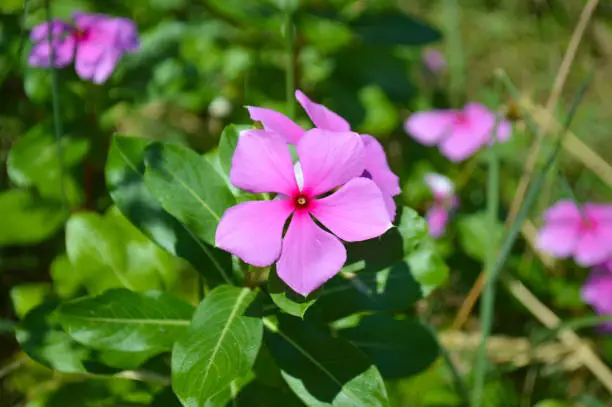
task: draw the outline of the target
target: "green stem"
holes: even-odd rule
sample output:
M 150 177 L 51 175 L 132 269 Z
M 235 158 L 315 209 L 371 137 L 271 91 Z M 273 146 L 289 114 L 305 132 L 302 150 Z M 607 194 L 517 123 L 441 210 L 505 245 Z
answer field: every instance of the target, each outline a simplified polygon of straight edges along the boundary
M 444 5 L 443 13 L 447 42 L 446 52 L 449 64 L 449 71 L 450 77 L 449 90 L 452 106 L 456 108 L 461 108 L 463 91 L 465 82 L 465 69 L 462 42 L 460 21 L 461 17 L 461 11 L 457 0 L 445 0 Z
M 492 139 L 493 143 L 488 152 L 487 210 L 487 215 L 490 232 L 491 234 L 485 262 L 485 271 L 489 277 L 495 265 L 497 249 L 496 245 L 497 237 L 496 233 L 499 214 L 499 200 L 500 190 L 499 186 L 500 174 L 500 168 L 496 145 L 496 136 L 499 119 L 495 124 Z M 484 289 L 480 309 L 480 315 L 482 339 L 476 356 L 476 360 L 474 370 L 474 382 L 473 407 L 481 407 L 486 375 L 487 360 L 486 347 L 487 339 L 491 332 L 494 311 L 496 288 L 496 284 L 487 284 Z
M 292 11 L 287 10 L 285 16 L 285 32 L 287 65 L 286 68 L 286 91 L 287 113 L 292 120 L 294 118 L 296 109 L 294 91 L 295 93 L 295 67 L 294 44 L 294 27 Z
M 63 151 L 61 141 L 63 130 L 60 107 L 59 94 L 59 86 L 57 70 L 54 64 L 55 63 L 56 51 L 53 43 L 52 28 L 51 30 L 52 18 L 50 0 L 45 1 L 46 18 L 48 26 L 48 38 L 50 49 L 50 61 L 52 93 L 52 103 L 54 127 L 57 149 L 57 154 L 59 170 L 59 180 L 63 205 L 68 209 L 69 205 L 66 193 L 64 179 Z

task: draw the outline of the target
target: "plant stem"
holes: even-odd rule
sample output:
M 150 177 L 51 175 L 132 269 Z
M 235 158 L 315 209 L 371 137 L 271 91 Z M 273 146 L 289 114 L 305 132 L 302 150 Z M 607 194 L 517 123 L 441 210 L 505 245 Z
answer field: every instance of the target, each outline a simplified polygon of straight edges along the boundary
M 493 143 L 488 151 L 488 171 L 487 194 L 487 216 L 491 235 L 485 261 L 485 272 L 490 275 L 495 265 L 497 250 L 497 230 L 500 188 L 499 189 L 500 171 L 499 159 L 496 146 L 498 119 L 494 127 L 492 139 Z M 476 360 L 474 370 L 474 382 L 473 407 L 480 407 L 482 400 L 486 375 L 487 359 L 487 354 L 486 347 L 487 339 L 491 332 L 494 309 L 496 289 L 496 284 L 487 284 L 484 290 L 480 310 L 480 316 L 482 340 L 476 356 Z
M 294 44 L 294 31 L 293 14 L 291 10 L 286 10 L 285 15 L 285 32 L 287 65 L 286 68 L 286 91 L 287 113 L 289 118 L 293 119 L 295 115 L 295 98 L 294 94 L 295 90 L 295 67 Z
M 449 90 L 452 106 L 455 108 L 461 108 L 462 98 L 465 82 L 465 70 L 460 23 L 461 15 L 461 11 L 457 0 L 445 0 L 444 5 L 444 18 L 447 43 L 446 53 L 449 61 L 449 69 L 450 79 Z
M 59 171 L 59 178 L 62 200 L 65 210 L 70 208 L 66 193 L 64 179 L 64 175 L 63 154 L 61 140 L 63 134 L 63 130 L 60 107 L 59 92 L 59 85 L 57 71 L 55 64 L 56 51 L 53 43 L 52 26 L 51 28 L 52 18 L 50 0 L 45 1 L 46 18 L 48 26 L 48 38 L 50 50 L 50 62 L 52 93 L 52 102 L 54 129 L 56 142 Z

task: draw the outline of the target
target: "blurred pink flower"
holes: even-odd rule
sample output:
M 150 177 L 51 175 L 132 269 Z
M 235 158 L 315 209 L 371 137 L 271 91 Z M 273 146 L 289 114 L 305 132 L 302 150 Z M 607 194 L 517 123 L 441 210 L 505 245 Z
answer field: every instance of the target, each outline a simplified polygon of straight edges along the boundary
M 543 214 L 544 222 L 536 237 L 536 247 L 540 250 L 558 258 L 574 257 L 575 261 L 582 266 L 593 266 L 608 260 L 612 255 L 612 205 L 588 203 L 582 206 L 581 212 L 572 200 L 562 200 L 547 209 Z
M 362 175 L 372 180 L 382 191 L 386 206 L 391 220 L 395 219 L 396 207 L 393 197 L 401 192 L 399 181 L 399 177 L 392 172 L 388 164 L 383 147 L 373 136 L 365 134 L 361 135 L 365 148 L 365 169 Z M 249 106 L 248 109 L 252 120 L 261 122 L 265 130 L 275 133 L 289 144 L 297 144 L 306 131 L 283 114 L 270 109 Z M 302 91 L 298 90 L 295 93 L 296 98 L 314 124 L 318 129 L 341 133 L 351 131 L 350 124 L 343 118 L 323 105 L 312 102 Z
M 583 285 L 581 294 L 584 302 L 592 306 L 596 312 L 601 315 L 610 315 L 612 318 L 612 261 L 608 261 L 592 269 L 590 275 Z M 600 327 L 607 332 L 612 332 L 612 322 L 601 323 Z
M 428 48 L 423 51 L 422 57 L 423 63 L 428 70 L 436 75 L 440 75 L 447 67 L 447 62 L 445 57 L 443 53 L 435 49 Z
M 492 135 L 496 122 L 495 113 L 478 103 L 469 103 L 461 110 L 434 110 L 414 113 L 406 120 L 404 125 L 405 131 L 420 143 L 429 146 L 438 145 L 440 152 L 452 161 L 457 162 L 465 160 L 486 145 L 492 142 Z M 511 123 L 506 120 L 502 120 L 498 123 L 497 132 L 497 141 L 502 142 L 508 140 L 511 134 Z
M 426 218 L 429 228 L 429 233 L 432 237 L 437 238 L 441 237 L 444 233 L 452 211 L 458 206 L 459 201 L 454 191 L 454 185 L 450 179 L 445 176 L 433 173 L 427 173 L 423 179 L 432 192 L 434 199 L 433 203 L 426 213 Z
M 98 84 L 105 82 L 113 72 L 122 55 L 136 51 L 140 48 L 137 28 L 133 21 L 125 18 L 117 18 L 99 14 L 89 14 L 76 11 L 73 15 L 74 26 L 60 20 L 52 20 L 51 25 L 51 32 L 53 48 L 55 52 L 55 60 L 51 61 L 51 48 L 49 42 L 49 25 L 45 22 L 33 28 L 30 37 L 34 44 L 28 60 L 29 66 L 40 67 L 50 67 L 52 62 L 55 67 L 60 68 L 67 67 L 74 59 L 76 74 L 84 80 L 90 80 Z
M 311 129 L 302 136 L 296 147 L 301 169 L 302 179 L 298 182 L 288 147 L 285 142 L 264 131 L 248 131 L 240 136 L 232 161 L 230 180 L 235 187 L 254 193 L 278 193 L 276 199 L 268 201 L 252 201 L 238 204 L 225 212 L 216 230 L 216 245 L 257 267 L 266 267 L 276 262 L 278 276 L 297 293 L 306 296 L 336 274 L 346 261 L 346 251 L 340 239 L 350 242 L 367 240 L 381 235 L 391 227 L 381 191 L 372 181 L 358 175 L 363 174 L 366 153 L 363 141 L 355 132 L 338 132 L 331 134 L 327 130 Z M 314 218 L 335 235 L 330 234 L 315 223 Z M 286 234 L 282 237 L 285 224 L 292 214 Z M 339 187 L 339 189 L 326 197 L 321 196 Z

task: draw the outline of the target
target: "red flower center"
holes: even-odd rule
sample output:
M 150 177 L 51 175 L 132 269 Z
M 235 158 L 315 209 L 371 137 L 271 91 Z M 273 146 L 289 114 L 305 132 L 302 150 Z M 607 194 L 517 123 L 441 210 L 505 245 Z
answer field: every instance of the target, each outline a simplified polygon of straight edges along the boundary
M 455 124 L 459 125 L 463 125 L 467 124 L 468 120 L 466 114 L 462 112 L 458 112 L 455 117 Z
M 83 41 L 87 39 L 89 35 L 89 34 L 87 30 L 75 29 L 74 33 L 73 35 L 76 41 Z
M 585 216 L 583 216 L 583 218 L 581 222 L 581 226 L 580 226 L 583 231 L 593 231 L 597 229 L 598 227 L 598 223 L 595 219 Z
M 294 197 L 294 204 L 297 210 L 298 209 L 306 209 L 309 205 L 309 198 L 302 194 L 300 194 Z

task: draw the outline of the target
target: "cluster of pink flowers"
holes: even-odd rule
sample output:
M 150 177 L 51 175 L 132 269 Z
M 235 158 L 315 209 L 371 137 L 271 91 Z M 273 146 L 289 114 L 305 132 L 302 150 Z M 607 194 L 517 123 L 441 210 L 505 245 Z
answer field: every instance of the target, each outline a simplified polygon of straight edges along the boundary
M 140 45 L 137 28 L 134 22 L 126 18 L 112 17 L 100 14 L 91 14 L 80 12 L 75 12 L 72 17 L 72 24 L 61 20 L 54 20 L 49 24 L 45 22 L 35 27 L 31 32 L 30 37 L 34 45 L 28 59 L 29 65 L 35 67 L 50 67 L 63 68 L 69 65 L 74 61 L 75 71 L 80 78 L 99 84 L 105 82 L 110 76 L 123 55 L 137 51 Z M 54 52 L 54 58 L 51 62 L 52 48 Z
M 547 209 L 543 215 L 544 223 L 537 236 L 537 249 L 557 258 L 565 258 L 572 257 L 580 266 L 593 267 L 591 275 L 584 285 L 582 294 L 584 301 L 592 305 L 599 314 L 612 314 L 612 205 L 604 204 L 587 203 L 578 207 L 572 200 L 562 200 Z M 612 324 L 605 324 L 604 328 L 611 329 Z
M 448 177 L 439 174 L 429 173 L 424 176 L 424 181 L 431 191 L 433 196 L 433 202 L 428 210 L 426 214 L 426 220 L 429 226 L 429 234 L 435 238 L 441 237 L 444 233 L 452 212 L 459 206 L 459 199 L 455 194 L 454 185 Z
M 230 181 L 237 188 L 254 193 L 276 193 L 274 200 L 243 202 L 227 210 L 219 223 L 216 234 L 216 245 L 257 267 L 266 267 L 275 263 L 278 276 L 296 292 L 305 296 L 311 293 L 336 274 L 346 262 L 346 249 L 341 241 L 352 242 L 367 240 L 380 236 L 390 228 L 396 211 L 393 196 L 400 192 L 399 179 L 389 168 L 382 146 L 373 137 L 352 132 L 347 121 L 322 105 L 314 103 L 298 90 L 295 96 L 316 127 L 306 131 L 281 113 L 269 109 L 248 107 L 252 119 L 263 124 L 264 130 L 249 130 L 241 133 L 232 161 Z M 295 145 L 299 162 L 293 163 L 288 145 Z

